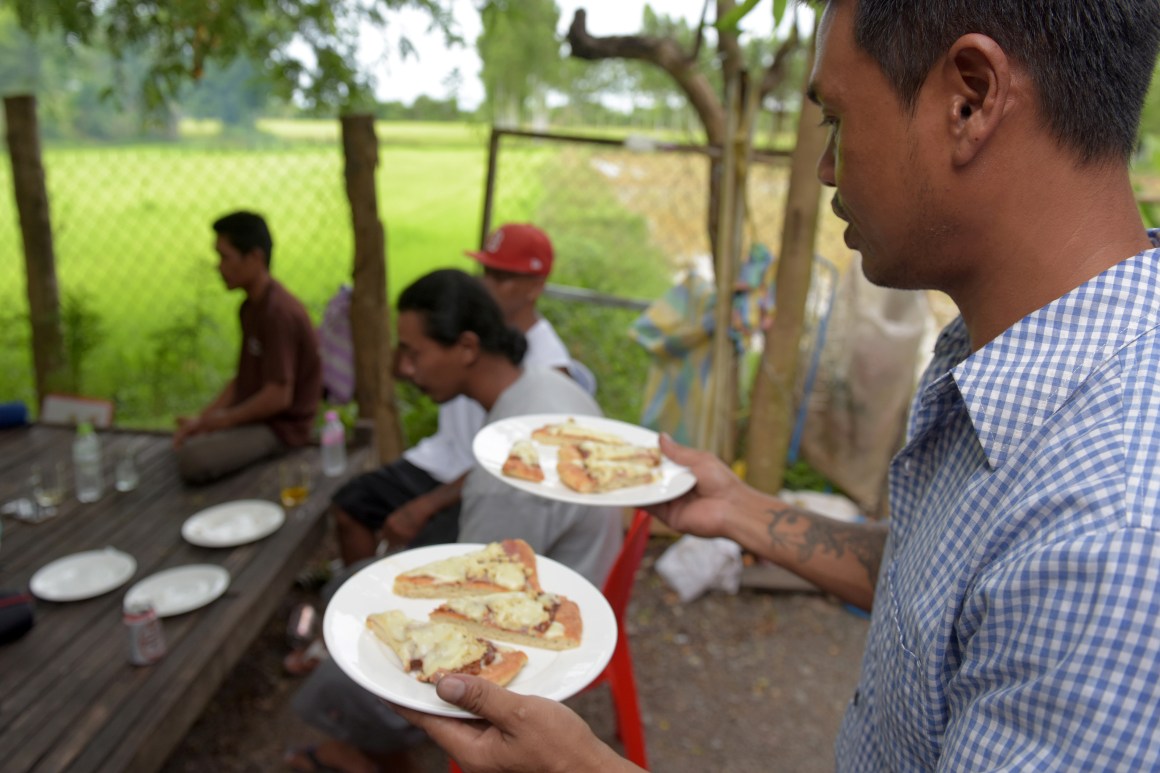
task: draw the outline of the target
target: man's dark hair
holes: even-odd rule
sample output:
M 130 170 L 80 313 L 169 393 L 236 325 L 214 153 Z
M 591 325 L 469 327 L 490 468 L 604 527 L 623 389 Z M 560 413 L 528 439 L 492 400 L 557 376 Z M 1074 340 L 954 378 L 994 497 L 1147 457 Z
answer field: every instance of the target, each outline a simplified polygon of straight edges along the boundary
M 225 237 L 236 249 L 245 254 L 256 248 L 262 250 L 266 267 L 269 268 L 272 257 L 273 242 L 266 222 L 262 216 L 248 211 L 237 211 L 224 216 L 213 222 L 213 230 L 218 234 Z
M 1129 158 L 1136 145 L 1140 116 L 1160 44 L 1160 4 L 1155 0 L 831 0 L 835 2 L 855 2 L 854 33 L 857 44 L 877 61 L 906 106 L 914 110 L 919 90 L 934 63 L 962 34 L 979 33 L 989 36 L 1029 72 L 1037 90 L 1042 111 L 1049 128 L 1061 144 L 1076 149 L 1084 162 Z
M 462 271 L 452 269 L 436 270 L 420 278 L 402 291 L 397 302 L 397 310 L 418 312 L 424 316 L 424 334 L 445 347 L 455 344 L 464 332 L 476 333 L 483 351 L 504 356 L 515 365 L 521 363 L 527 348 L 527 342 L 522 332 L 506 324 L 501 309 L 483 284 L 476 278 Z

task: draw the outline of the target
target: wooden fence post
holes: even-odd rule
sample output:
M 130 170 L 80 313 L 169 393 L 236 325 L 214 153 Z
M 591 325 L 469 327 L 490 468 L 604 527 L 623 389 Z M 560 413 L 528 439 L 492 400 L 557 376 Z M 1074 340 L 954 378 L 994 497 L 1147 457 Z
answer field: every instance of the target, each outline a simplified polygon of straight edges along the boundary
M 817 160 L 825 149 L 829 133 L 821 124 L 821 112 L 813 102 L 803 98 L 793 158 L 776 277 L 776 309 L 772 326 L 765 332 L 763 353 L 752 392 L 750 421 L 746 457 L 746 483 L 768 493 L 777 493 L 782 487 L 795 413 L 794 393 L 807 296 L 810 286 L 822 186 L 817 176 Z M 805 72 L 810 73 L 814 53 L 812 48 Z
M 354 255 L 351 318 L 355 372 L 355 394 L 361 418 L 374 418 L 376 445 L 380 464 L 399 458 L 403 450 L 403 439 L 394 394 L 392 367 L 393 358 L 388 307 L 385 230 L 378 215 L 375 175 L 378 164 L 378 146 L 372 115 L 350 115 L 341 118 L 346 190 L 351 209 L 354 240 Z
M 64 344 L 48 197 L 39 139 L 35 97 L 29 94 L 4 97 L 9 154 L 11 161 L 14 192 L 23 240 L 36 389 L 39 404 L 46 394 L 56 391 L 72 391 L 69 382 L 69 371 Z

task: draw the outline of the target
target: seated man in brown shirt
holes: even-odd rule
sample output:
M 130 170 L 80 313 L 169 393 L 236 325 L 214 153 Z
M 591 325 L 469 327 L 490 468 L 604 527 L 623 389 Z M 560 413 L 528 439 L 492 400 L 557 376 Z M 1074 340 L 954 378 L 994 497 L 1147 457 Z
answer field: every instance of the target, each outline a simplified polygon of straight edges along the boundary
M 265 220 L 257 214 L 241 211 L 223 216 L 213 224 L 219 271 L 228 289 L 241 289 L 246 297 L 239 310 L 242 339 L 236 375 L 197 417 L 178 417 L 174 443 L 180 475 L 187 483 L 202 483 L 221 477 L 256 461 L 308 442 L 321 395 L 321 367 L 316 333 L 304 306 L 269 273 L 273 243 Z

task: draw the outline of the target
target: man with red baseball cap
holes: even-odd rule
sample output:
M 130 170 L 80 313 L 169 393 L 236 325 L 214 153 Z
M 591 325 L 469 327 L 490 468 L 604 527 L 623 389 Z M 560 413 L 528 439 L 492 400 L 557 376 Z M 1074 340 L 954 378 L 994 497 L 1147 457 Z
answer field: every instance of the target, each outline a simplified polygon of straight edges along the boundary
M 547 235 L 541 229 L 529 224 L 505 224 L 493 232 L 487 239 L 483 250 L 465 252 L 483 266 L 483 281 L 499 304 L 508 324 L 519 329 L 531 338 L 533 328 L 540 322 L 551 328 L 537 313 L 536 304 L 545 287 L 546 280 L 552 268 L 554 255 L 552 245 Z
M 476 259 L 485 267 L 514 274 L 541 276 L 546 277 L 551 271 L 553 260 L 553 248 L 549 239 L 543 231 L 531 224 L 505 224 L 489 235 L 483 251 L 467 251 L 466 254 Z

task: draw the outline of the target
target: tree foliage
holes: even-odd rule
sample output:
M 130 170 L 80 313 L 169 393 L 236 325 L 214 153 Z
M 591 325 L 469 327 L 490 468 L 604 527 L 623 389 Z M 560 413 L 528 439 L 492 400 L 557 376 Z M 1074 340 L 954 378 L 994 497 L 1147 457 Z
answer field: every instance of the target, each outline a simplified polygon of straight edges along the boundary
M 1145 103 L 1141 121 L 1140 133 L 1145 136 L 1150 134 L 1160 139 L 1160 61 L 1158 61 L 1154 70 L 1151 88 Z
M 554 0 L 486 0 L 479 8 L 483 30 L 477 41 L 477 48 L 482 64 L 481 74 L 493 122 L 514 125 L 526 119 L 529 111 L 542 110 L 548 89 L 560 82 L 561 68 L 561 45 L 556 33 L 560 12 Z
M 118 61 L 129 53 L 139 54 L 148 65 L 140 84 L 143 101 L 156 108 L 176 96 L 188 82 L 201 80 L 211 62 L 227 69 L 240 59 L 261 64 L 262 73 L 284 97 L 294 96 L 308 106 L 341 110 L 369 106 L 374 84 L 372 77 L 360 68 L 356 54 L 360 34 L 388 35 L 390 11 L 414 7 L 430 14 L 433 26 L 443 31 L 449 43 L 456 40 L 451 28 L 450 0 L 281 0 L 273 4 L 265 0 L 0 0 L 0 9 L 12 8 L 22 29 L 34 37 L 55 36 L 66 43 L 104 48 Z M 411 45 L 401 36 L 395 46 L 405 56 Z

